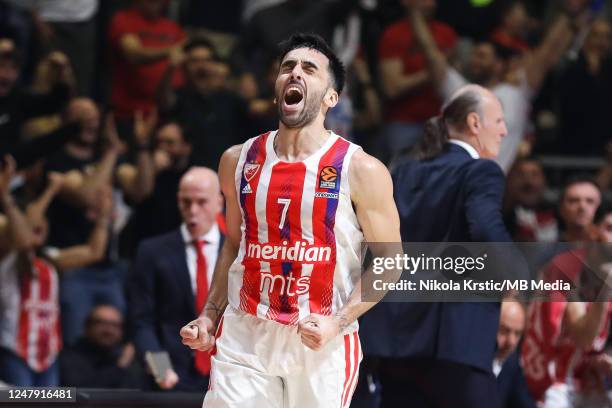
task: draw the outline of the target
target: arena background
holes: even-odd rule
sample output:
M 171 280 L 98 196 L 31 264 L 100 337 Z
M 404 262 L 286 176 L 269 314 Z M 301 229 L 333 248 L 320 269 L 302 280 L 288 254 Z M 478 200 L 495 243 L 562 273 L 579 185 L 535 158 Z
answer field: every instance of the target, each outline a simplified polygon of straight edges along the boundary
M 612 197 L 612 59 L 611 2 L 580 0 L 268 0 L 0 0 L 0 151 L 16 159 L 16 176 L 0 183 L 37 228 L 49 230 L 36 252 L 52 258 L 62 249 L 85 246 L 88 256 L 67 262 L 60 274 L 61 328 L 55 333 L 56 349 L 38 351 L 42 367 L 46 358 L 60 352 L 56 377 L 47 378 L 49 385 L 78 386 L 79 406 L 200 406 L 202 393 L 161 391 L 144 365 L 143 351 L 133 337 L 138 330 L 131 308 L 131 268 L 140 241 L 173 230 L 181 224 L 175 200 L 178 180 L 191 165 L 215 168 L 224 149 L 278 126 L 273 99 L 277 43 L 295 32 L 315 32 L 328 39 L 348 69 L 348 82 L 340 104 L 328 114 L 327 127 L 355 142 L 393 169 L 400 162 L 414 159 L 425 120 L 440 113 L 441 101 L 424 53 L 410 29 L 412 9 L 419 8 L 428 19 L 435 42 L 450 64 L 467 77 L 484 85 L 516 87 L 523 99 L 509 99 L 518 105 L 503 107 L 513 115 L 518 147 L 501 162 L 507 177 L 503 212 L 509 230 L 517 241 L 553 242 L 568 239 L 569 230 L 560 208 L 564 184 L 577 177 L 597 184 L 604 206 Z M 0 349 L 4 355 L 0 372 L 12 369 L 5 355 L 19 326 L 7 323 L 13 305 L 8 282 L 0 280 Z M 360 377 L 353 407 L 376 407 L 376 378 L 364 372 Z M 534 80 L 525 85 L 524 69 L 533 69 L 533 60 L 538 60 Z M 0 279 L 9 275 L 5 262 L 11 242 L 4 245 Z M 90 311 L 104 304 L 99 316 Z M 83 335 L 95 344 L 84 345 Z M 84 361 L 97 354 L 99 361 Z M 143 167 L 153 172 L 143 177 Z M 6 235 L 6 216 L 1 225 Z

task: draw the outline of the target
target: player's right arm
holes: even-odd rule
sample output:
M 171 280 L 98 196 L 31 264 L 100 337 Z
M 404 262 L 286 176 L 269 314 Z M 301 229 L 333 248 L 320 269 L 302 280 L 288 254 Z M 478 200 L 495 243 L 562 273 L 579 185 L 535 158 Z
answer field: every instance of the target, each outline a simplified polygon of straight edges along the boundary
M 205 351 L 213 347 L 214 343 L 214 335 L 219 321 L 228 303 L 228 272 L 237 255 L 241 237 L 241 216 L 235 184 L 235 173 L 241 150 L 242 145 L 236 145 L 225 151 L 221 158 L 218 172 L 222 191 L 226 201 L 226 216 L 227 234 L 215 266 L 213 277 L 207 303 L 197 319 L 188 323 L 180 331 L 184 344 L 193 349 Z

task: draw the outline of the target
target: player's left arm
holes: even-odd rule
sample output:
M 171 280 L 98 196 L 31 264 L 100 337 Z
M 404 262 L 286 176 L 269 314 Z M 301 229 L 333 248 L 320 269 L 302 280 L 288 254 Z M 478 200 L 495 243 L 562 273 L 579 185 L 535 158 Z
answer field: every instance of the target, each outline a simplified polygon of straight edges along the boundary
M 359 149 L 353 155 L 349 169 L 349 182 L 352 201 L 355 207 L 357 218 L 363 232 L 365 240 L 375 256 L 385 256 L 394 257 L 401 249 L 400 225 L 398 212 L 393 197 L 393 184 L 387 168 L 378 160 Z M 361 278 L 356 284 L 346 304 L 334 316 L 325 316 L 313 314 L 300 322 L 298 329 L 304 344 L 311 349 L 317 350 L 321 348 L 330 340 L 342 332 L 352 323 L 377 303 L 385 294 L 379 291 L 371 296 L 366 296 L 368 301 L 362 301 L 362 281 L 364 288 L 372 286 L 368 284 L 373 276 L 370 268 L 362 274 Z

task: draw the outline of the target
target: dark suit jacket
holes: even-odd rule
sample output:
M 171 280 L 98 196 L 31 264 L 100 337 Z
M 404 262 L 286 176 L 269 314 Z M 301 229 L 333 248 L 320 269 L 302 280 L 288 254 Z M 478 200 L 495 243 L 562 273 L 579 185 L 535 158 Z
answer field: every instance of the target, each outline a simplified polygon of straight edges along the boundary
M 429 160 L 407 162 L 399 166 L 393 174 L 394 194 L 400 217 L 402 241 L 407 242 L 507 242 L 511 241 L 503 223 L 501 212 L 501 204 L 505 181 L 501 168 L 493 161 L 481 159 L 474 160 L 463 147 L 448 143 L 441 155 Z M 366 355 L 385 357 L 409 357 L 443 359 L 473 366 L 491 372 L 496 344 L 496 335 L 499 317 L 499 303 L 379 303 L 362 318 L 362 336 Z
M 202 391 L 202 376 L 195 371 L 193 352 L 186 346 L 182 344 L 179 332 L 182 326 L 196 318 L 195 302 L 185 255 L 185 245 L 179 229 L 145 240 L 141 243 L 129 278 L 128 289 L 131 328 L 136 348 L 141 354 L 147 351 L 160 351 L 164 350 L 168 352 L 174 368 L 180 379 L 177 390 Z
M 522 368 L 519 363 L 518 351 L 514 351 L 506 360 L 503 364 L 500 372 L 497 378 L 498 385 L 503 408 L 537 408 L 529 392 Z

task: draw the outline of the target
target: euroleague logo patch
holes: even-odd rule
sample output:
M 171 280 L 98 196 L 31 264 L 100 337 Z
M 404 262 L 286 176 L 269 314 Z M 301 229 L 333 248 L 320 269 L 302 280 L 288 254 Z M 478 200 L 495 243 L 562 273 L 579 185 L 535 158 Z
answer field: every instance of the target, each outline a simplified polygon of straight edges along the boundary
M 319 188 L 332 189 L 337 189 L 338 175 L 338 171 L 335 167 L 331 166 L 327 166 L 321 169 L 319 176 Z

